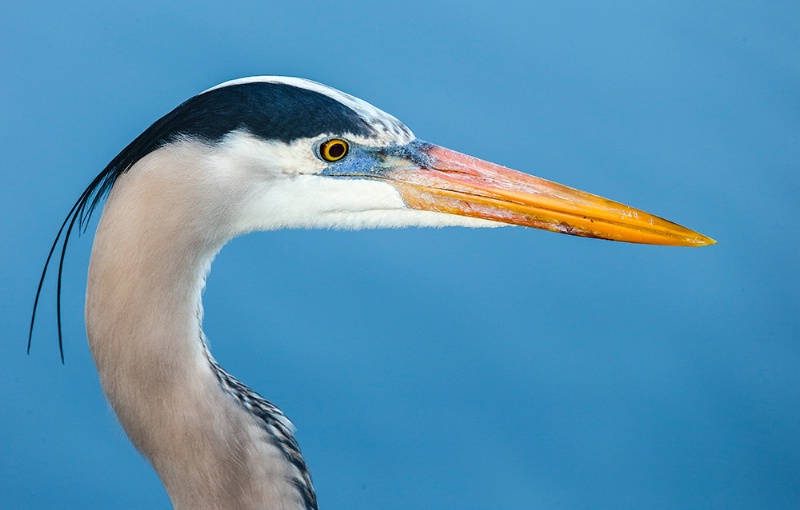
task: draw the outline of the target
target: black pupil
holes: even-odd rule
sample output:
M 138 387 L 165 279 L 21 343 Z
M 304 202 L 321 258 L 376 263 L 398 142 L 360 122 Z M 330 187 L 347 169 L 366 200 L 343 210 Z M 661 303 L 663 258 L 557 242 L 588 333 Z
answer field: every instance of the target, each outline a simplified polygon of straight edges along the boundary
M 328 154 L 330 158 L 337 159 L 343 156 L 345 151 L 345 147 L 343 143 L 339 142 L 334 142 L 329 145 L 328 150 Z

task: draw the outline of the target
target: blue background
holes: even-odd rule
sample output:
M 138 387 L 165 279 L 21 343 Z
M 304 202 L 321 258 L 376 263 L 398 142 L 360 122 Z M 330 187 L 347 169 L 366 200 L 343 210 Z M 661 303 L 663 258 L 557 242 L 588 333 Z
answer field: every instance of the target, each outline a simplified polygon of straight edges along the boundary
M 154 472 L 128 442 L 104 400 L 85 340 L 82 306 L 92 227 L 69 251 L 64 279 L 65 367 L 59 361 L 55 333 L 55 281 L 48 279 L 30 357 L 24 354 L 29 314 L 41 267 L 59 223 L 83 188 L 119 150 L 157 118 L 191 95 L 230 78 L 259 74 L 302 75 L 359 96 L 402 119 L 423 139 L 637 206 L 715 237 L 719 245 L 698 249 L 646 247 L 575 238 L 521 228 L 340 232 L 291 230 L 236 238 L 218 257 L 207 285 L 205 328 L 221 365 L 284 409 L 296 425 L 323 509 L 692 508 L 800 508 L 800 231 L 800 5 L 796 2 L 526 2 L 498 0 L 472 5 L 461 2 L 66 2 L 24 1 L 4 6 L 0 22 L 0 277 L 3 291 L 0 312 L 0 508 L 169 508 L 169 501 Z

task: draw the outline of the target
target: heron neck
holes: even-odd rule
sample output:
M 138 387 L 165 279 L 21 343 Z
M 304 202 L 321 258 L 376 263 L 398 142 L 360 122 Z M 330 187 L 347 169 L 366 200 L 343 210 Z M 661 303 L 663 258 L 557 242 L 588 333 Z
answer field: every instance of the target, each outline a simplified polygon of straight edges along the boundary
M 214 222 L 225 220 L 211 203 L 199 208 L 204 183 L 195 176 L 180 175 L 198 167 L 190 161 L 175 160 L 168 173 L 156 170 L 165 163 L 146 158 L 119 178 L 105 206 L 93 247 L 87 287 L 86 318 L 88 338 L 104 391 L 130 439 L 155 467 L 176 508 L 286 508 L 304 508 L 292 476 L 292 467 L 258 421 L 222 385 L 211 364 L 201 332 L 202 309 L 201 294 L 212 259 L 227 239 L 223 233 L 214 236 Z

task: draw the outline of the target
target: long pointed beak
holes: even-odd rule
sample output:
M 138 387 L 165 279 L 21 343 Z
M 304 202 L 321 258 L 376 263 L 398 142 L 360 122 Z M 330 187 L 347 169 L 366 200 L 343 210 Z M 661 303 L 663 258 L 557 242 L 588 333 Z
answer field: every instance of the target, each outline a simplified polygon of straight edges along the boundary
M 669 221 L 623 204 L 491 163 L 438 146 L 421 142 L 417 147 L 424 165 L 399 167 L 385 174 L 386 180 L 398 190 L 409 207 L 421 210 L 428 210 L 486 219 L 504 223 L 538 228 L 572 235 L 635 243 L 681 246 L 702 246 L 716 243 L 713 239 Z

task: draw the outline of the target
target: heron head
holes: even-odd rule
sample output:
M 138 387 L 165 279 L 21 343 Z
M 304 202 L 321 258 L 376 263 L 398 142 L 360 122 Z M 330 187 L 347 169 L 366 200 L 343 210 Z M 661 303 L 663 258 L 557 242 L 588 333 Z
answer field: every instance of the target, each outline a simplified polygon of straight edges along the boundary
M 210 171 L 211 179 L 202 180 L 202 190 L 218 185 L 222 191 L 216 198 L 234 210 L 232 235 L 252 230 L 268 230 L 287 227 L 362 228 L 417 226 L 487 226 L 520 225 L 580 236 L 649 244 L 699 246 L 714 243 L 710 238 L 640 210 L 625 205 L 418 140 L 402 122 L 362 100 L 317 83 L 296 78 L 260 76 L 223 83 L 188 100 L 154 124 L 115 159 L 111 179 L 123 173 L 144 157 L 160 151 L 180 152 L 187 156 L 201 154 L 204 162 L 193 165 Z
M 412 226 L 484 226 L 521 225 L 574 235 L 648 244 L 698 246 L 714 243 L 710 238 L 650 214 L 607 199 L 522 173 L 416 139 L 410 130 L 397 119 L 363 101 L 323 85 L 294 78 L 257 77 L 229 82 L 209 90 L 205 94 L 240 95 L 250 86 L 250 96 L 278 87 L 289 88 L 279 104 L 272 100 L 240 101 L 249 104 L 268 104 L 277 111 L 253 119 L 253 124 L 224 134 L 219 149 L 235 162 L 235 167 L 249 169 L 250 187 L 260 190 L 249 203 L 242 230 L 293 227 L 362 228 Z

